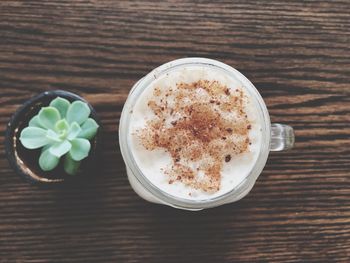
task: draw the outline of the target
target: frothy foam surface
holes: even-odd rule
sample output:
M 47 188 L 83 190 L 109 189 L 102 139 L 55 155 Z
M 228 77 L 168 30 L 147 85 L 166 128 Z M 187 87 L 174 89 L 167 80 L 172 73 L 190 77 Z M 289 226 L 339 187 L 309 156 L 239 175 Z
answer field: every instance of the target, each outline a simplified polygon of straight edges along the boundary
M 258 111 L 252 99 L 240 82 L 225 74 L 215 69 L 202 66 L 186 66 L 159 77 L 150 84 L 139 97 L 133 109 L 130 120 L 130 146 L 136 163 L 145 176 L 156 186 L 167 193 L 177 197 L 194 200 L 204 200 L 219 196 L 230 191 L 242 182 L 249 173 L 256 161 L 260 150 L 261 140 L 261 127 Z

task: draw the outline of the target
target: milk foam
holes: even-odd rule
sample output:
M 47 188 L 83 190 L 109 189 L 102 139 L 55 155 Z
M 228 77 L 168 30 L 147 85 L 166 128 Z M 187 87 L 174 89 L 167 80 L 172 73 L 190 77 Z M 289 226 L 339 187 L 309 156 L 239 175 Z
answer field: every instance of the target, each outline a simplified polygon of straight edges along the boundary
M 222 195 L 230 191 L 240 184 L 246 177 L 254 166 L 260 151 L 261 142 L 262 138 L 260 121 L 257 107 L 248 93 L 239 81 L 215 69 L 202 66 L 186 66 L 166 74 L 161 75 L 150 84 L 143 92 L 135 104 L 130 119 L 130 132 L 129 137 L 131 150 L 135 161 L 137 165 L 149 181 L 161 190 L 176 197 L 193 200 L 205 200 L 214 198 Z M 215 80 L 226 86 L 232 91 L 238 88 L 242 88 L 247 98 L 246 112 L 252 128 L 249 132 L 249 137 L 251 144 L 248 152 L 238 155 L 232 155 L 231 161 L 224 164 L 221 173 L 221 186 L 219 191 L 212 193 L 197 190 L 185 185 L 179 181 L 169 184 L 169 178 L 161 170 L 171 165 L 172 161 L 170 154 L 163 149 L 147 150 L 141 143 L 135 132 L 137 130 L 145 127 L 147 121 L 152 119 L 156 116 L 147 104 L 154 97 L 153 92 L 155 87 L 159 87 L 162 89 L 176 88 L 176 83 L 184 82 L 187 83 L 198 81 L 199 80 Z

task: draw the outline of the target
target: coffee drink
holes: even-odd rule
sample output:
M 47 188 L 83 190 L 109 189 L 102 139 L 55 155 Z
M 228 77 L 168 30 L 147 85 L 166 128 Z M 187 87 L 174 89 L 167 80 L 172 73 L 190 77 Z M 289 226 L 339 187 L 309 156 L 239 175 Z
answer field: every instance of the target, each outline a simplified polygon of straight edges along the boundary
M 196 200 L 203 200 L 215 198 L 233 190 L 245 180 L 255 165 L 259 155 L 262 141 L 261 120 L 258 107 L 250 93 L 240 81 L 220 70 L 200 65 L 184 65 L 168 73 L 163 74 L 153 80 L 143 91 L 139 96 L 130 112 L 128 138 L 132 155 L 137 166 L 150 183 L 164 192 L 177 198 Z

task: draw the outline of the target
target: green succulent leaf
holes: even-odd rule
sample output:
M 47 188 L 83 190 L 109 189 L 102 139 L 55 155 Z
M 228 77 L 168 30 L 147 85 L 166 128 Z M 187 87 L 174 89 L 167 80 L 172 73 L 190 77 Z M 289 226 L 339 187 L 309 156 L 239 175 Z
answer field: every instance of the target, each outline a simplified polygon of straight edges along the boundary
M 70 127 L 70 129 L 69 129 L 67 138 L 68 140 L 72 140 L 76 138 L 81 131 L 81 129 L 78 123 L 74 122 L 73 122 Z
M 77 122 L 79 125 L 86 121 L 89 116 L 91 112 L 90 108 L 89 107 L 86 103 L 83 102 L 78 100 L 79 101 L 74 101 L 69 107 L 67 113 L 66 118 L 69 124 L 70 123 Z
M 55 156 L 59 158 L 65 154 L 70 150 L 72 146 L 70 142 L 66 140 L 63 141 L 55 144 L 53 144 L 49 149 L 50 153 Z
M 69 126 L 68 122 L 64 119 L 62 119 L 58 121 L 55 125 L 55 131 L 60 132 L 68 131 L 69 127 Z
M 35 127 L 44 128 L 41 124 L 39 120 L 39 118 L 37 114 L 36 116 L 35 116 L 29 121 L 29 125 L 27 126 L 31 127 Z
M 36 127 L 27 127 L 22 130 L 22 131 L 19 139 L 25 148 L 30 149 L 36 149 L 44 146 L 50 143 L 51 139 L 47 137 L 47 131 L 44 129 Z
M 55 126 L 56 123 L 61 119 L 59 111 L 56 108 L 52 107 L 43 107 L 40 111 L 38 115 L 39 121 L 41 125 L 48 129 L 54 130 Z
M 61 142 L 62 140 L 60 138 L 59 134 L 58 134 L 52 130 L 51 131 L 50 129 L 46 131 L 46 138 L 48 139 L 52 142 Z
M 73 160 L 70 154 L 71 153 L 69 153 L 65 155 L 64 164 L 64 168 L 65 172 L 71 175 L 75 175 L 78 171 L 81 162 Z
M 81 129 L 83 130 L 79 133 L 78 137 L 87 139 L 89 140 L 93 138 L 96 134 L 99 127 L 99 126 L 94 119 L 90 118 L 89 118 L 82 124 Z
M 59 162 L 59 158 L 55 156 L 50 153 L 50 150 L 46 150 L 42 152 L 39 159 L 39 164 L 40 168 L 44 171 L 50 171 L 54 169 L 58 164 Z
M 70 102 L 66 99 L 59 97 L 57 97 L 57 98 L 51 101 L 50 106 L 56 108 L 59 112 L 62 119 L 65 118 L 67 111 L 70 105 Z
M 90 142 L 86 139 L 81 138 L 77 138 L 71 141 L 72 146 L 69 152 L 73 160 L 78 161 L 79 161 L 87 157 L 91 147 Z
M 41 153 L 49 149 L 52 145 L 53 144 L 48 144 L 44 146 L 43 146 L 41 150 Z

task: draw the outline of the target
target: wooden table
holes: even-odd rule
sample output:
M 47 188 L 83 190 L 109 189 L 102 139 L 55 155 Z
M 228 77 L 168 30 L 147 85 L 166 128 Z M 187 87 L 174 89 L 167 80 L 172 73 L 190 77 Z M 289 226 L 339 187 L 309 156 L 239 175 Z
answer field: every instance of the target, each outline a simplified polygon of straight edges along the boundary
M 0 262 L 252 262 L 257 261 L 280 262 L 350 262 L 350 86 L 350 4 L 349 0 L 325 1 L 260 1 L 152 1 L 81 1 L 75 0 L 25 1 L 1 1 L 0 5 L 0 103 L 1 141 L 8 120 L 17 108 L 30 97 L 45 90 L 64 89 L 81 95 L 92 103 L 97 110 L 104 126 L 103 163 L 93 183 L 77 187 L 59 189 L 40 189 L 23 182 L 8 165 L 2 143 L 0 149 Z M 177 210 L 143 201 L 130 188 L 117 141 L 118 119 L 128 92 L 136 81 L 155 67 L 170 60 L 190 56 L 210 57 L 225 62 L 243 72 L 258 88 L 265 100 L 270 112 L 272 121 L 287 123 L 295 127 L 296 147 L 290 152 L 272 153 L 264 170 L 252 192 L 240 202 L 196 213 Z

